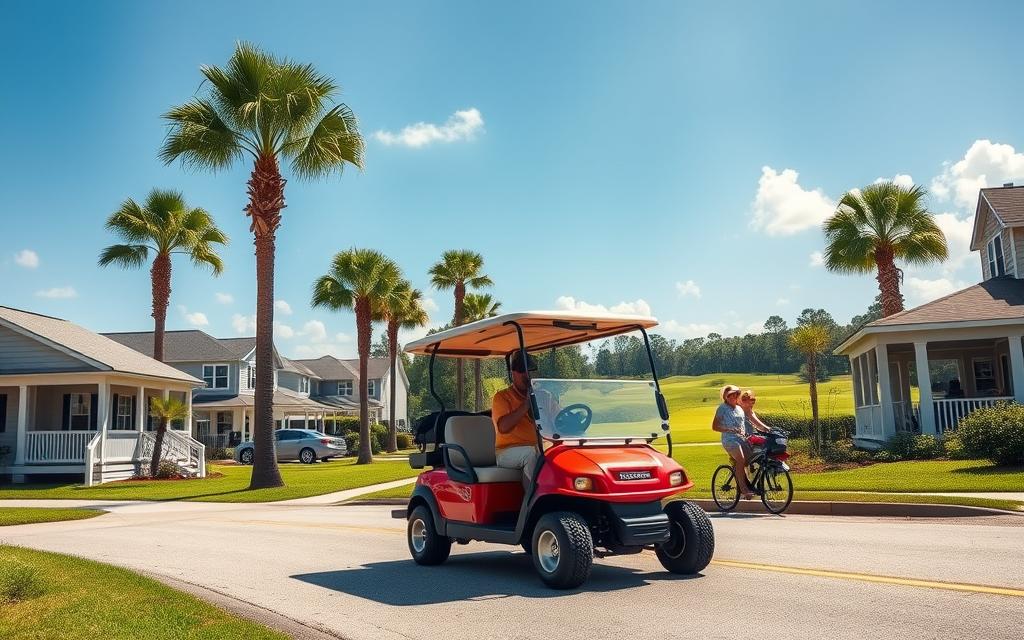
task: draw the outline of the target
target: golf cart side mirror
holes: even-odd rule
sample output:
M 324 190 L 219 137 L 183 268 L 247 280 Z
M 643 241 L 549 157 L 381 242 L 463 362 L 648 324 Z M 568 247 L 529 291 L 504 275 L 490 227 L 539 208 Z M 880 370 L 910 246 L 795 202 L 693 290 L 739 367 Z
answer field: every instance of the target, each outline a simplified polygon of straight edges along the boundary
M 663 394 L 659 390 L 656 394 L 656 399 L 660 416 L 662 420 L 669 420 L 669 414 L 668 410 L 667 403 Z

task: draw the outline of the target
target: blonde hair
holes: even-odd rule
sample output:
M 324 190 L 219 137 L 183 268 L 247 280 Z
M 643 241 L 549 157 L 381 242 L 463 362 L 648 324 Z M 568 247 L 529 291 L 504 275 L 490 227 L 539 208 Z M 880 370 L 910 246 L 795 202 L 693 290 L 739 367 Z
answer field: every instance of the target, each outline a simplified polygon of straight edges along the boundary
M 742 391 L 740 398 L 741 401 L 748 399 L 756 399 L 756 395 L 752 389 L 746 389 Z

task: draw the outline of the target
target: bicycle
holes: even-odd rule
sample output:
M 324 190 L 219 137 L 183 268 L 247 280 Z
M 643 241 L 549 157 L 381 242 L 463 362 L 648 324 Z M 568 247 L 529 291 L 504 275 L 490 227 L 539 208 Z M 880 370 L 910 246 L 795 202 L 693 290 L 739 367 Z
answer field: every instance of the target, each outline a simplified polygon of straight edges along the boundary
M 753 473 L 753 477 L 748 479 L 748 483 L 755 494 L 760 496 L 762 502 L 768 511 L 777 515 L 785 511 L 791 502 L 793 495 L 793 487 L 788 465 L 784 462 L 788 457 L 788 434 L 780 430 L 773 429 L 765 435 L 752 435 L 747 440 L 755 449 L 746 467 Z M 732 465 L 721 465 L 715 470 L 712 480 L 712 498 L 721 512 L 728 512 L 734 509 L 740 500 L 740 493 Z

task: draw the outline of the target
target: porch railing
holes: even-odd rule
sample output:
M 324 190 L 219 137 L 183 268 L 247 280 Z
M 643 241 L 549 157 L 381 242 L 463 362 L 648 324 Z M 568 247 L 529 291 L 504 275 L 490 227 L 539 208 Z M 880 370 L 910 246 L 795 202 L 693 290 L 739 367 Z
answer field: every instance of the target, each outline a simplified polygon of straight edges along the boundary
M 1008 402 L 1013 401 L 1014 397 L 1006 396 L 999 397 L 942 399 L 933 401 L 936 429 L 939 434 L 949 431 L 955 430 L 961 420 L 975 411 L 982 408 L 989 407 L 1001 402 Z
M 161 449 L 161 459 L 172 461 L 180 467 L 199 477 L 205 477 L 206 473 L 205 464 L 205 446 L 184 433 L 167 429 L 164 436 Z M 152 458 L 155 441 L 155 433 L 147 432 L 142 435 L 139 458 L 143 463 Z
M 80 463 L 86 461 L 86 447 L 97 433 L 96 431 L 27 431 L 25 442 L 26 450 L 25 463 L 50 463 L 57 464 Z

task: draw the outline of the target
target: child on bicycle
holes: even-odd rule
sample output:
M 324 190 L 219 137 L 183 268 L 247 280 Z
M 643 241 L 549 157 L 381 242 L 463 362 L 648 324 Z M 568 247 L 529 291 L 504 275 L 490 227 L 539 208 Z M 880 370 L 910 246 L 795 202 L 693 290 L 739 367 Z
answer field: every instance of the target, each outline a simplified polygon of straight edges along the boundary
M 739 402 L 739 406 L 744 410 L 744 434 L 747 438 L 756 431 L 767 433 L 771 430 L 766 424 L 761 421 L 754 411 L 754 406 L 756 402 L 756 397 L 752 389 L 746 389 L 741 392 Z

